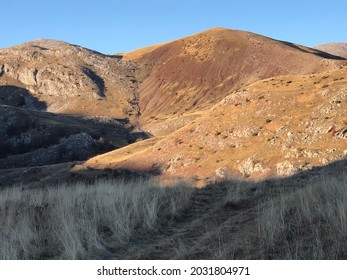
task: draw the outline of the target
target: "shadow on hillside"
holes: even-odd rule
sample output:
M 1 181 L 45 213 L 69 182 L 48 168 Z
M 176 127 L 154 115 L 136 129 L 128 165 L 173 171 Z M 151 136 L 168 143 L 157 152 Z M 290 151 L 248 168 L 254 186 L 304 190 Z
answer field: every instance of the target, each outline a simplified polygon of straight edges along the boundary
M 286 45 L 290 47 L 301 51 L 307 53 L 311 54 L 316 55 L 322 58 L 338 60 L 347 60 L 347 59 L 339 56 L 333 55 L 329 53 L 324 52 L 316 49 L 310 48 L 303 48 L 299 46 L 301 45 L 297 45 L 293 43 L 284 41 L 276 40 L 276 41 Z
M 38 110 L 46 110 L 47 108 L 47 104 L 32 95 L 31 92 L 24 88 L 19 87 L 15 86 L 0 86 L 0 105 L 7 105 L 15 107 L 19 107 Z
M 271 188 L 281 186 L 287 188 L 294 188 L 299 187 L 306 183 L 307 181 L 314 180 L 323 176 L 330 177 L 338 177 L 347 173 L 347 160 L 341 160 L 329 164 L 325 166 L 321 166 L 315 167 L 309 170 L 303 171 L 288 177 L 278 178 L 270 178 L 260 181 L 254 181 L 231 178 L 207 183 L 202 189 L 207 189 L 212 188 L 218 185 L 222 185 L 226 184 L 231 185 L 248 186 L 252 184 L 254 188 L 261 187 Z M 94 182 L 101 178 L 114 179 L 120 178 L 129 180 L 139 178 L 158 178 L 162 173 L 162 167 L 158 165 L 148 169 L 126 168 L 110 169 L 112 168 L 102 169 L 85 168 L 73 172 L 73 177 L 83 181 L 86 181 L 90 183 Z M 169 186 L 174 186 L 175 182 L 179 184 L 185 181 L 182 177 L 178 177 L 163 181 L 159 180 L 154 180 L 161 183 L 159 184 L 164 186 L 167 181 Z M 197 183 L 192 179 L 184 182 L 190 184 Z
M 110 56 L 112 57 L 120 60 L 123 59 L 124 56 L 121 54 L 115 54 L 113 55 Z
M 10 169 L 0 169 L 0 189 L 3 188 L 20 185 L 24 188 L 48 188 L 63 184 L 85 183 L 89 185 L 96 184 L 101 180 L 120 180 L 123 182 L 130 182 L 136 180 L 152 179 L 161 174 L 160 168 L 155 167 L 145 170 L 132 170 L 123 168 L 113 169 L 100 169 L 86 168 L 81 165 L 82 161 L 77 161 L 73 162 L 70 162 L 40 166 L 27 167 Z
M 108 180 L 119 179 L 126 182 L 141 179 L 146 179 L 153 178 L 161 174 L 161 168 L 154 166 L 152 168 L 146 169 L 132 169 L 122 168 L 112 169 L 110 168 L 102 169 L 84 168 L 81 170 L 74 171 L 73 167 L 70 172 L 70 177 L 72 181 L 76 182 L 85 182 L 89 184 L 95 183 L 99 180 Z
M 82 68 L 83 73 L 91 79 L 95 84 L 98 88 L 99 92 L 98 93 L 99 96 L 104 98 L 105 96 L 105 83 L 103 79 L 93 71 L 91 69 L 87 68 Z
M 50 49 L 41 46 L 35 45 L 31 46 L 35 48 L 36 48 L 42 51 L 46 51 Z
M 108 117 L 99 118 L 95 117 L 87 117 L 63 114 L 59 114 L 5 105 L 0 107 L 0 140 L 1 144 L 0 155 L 0 169 L 8 169 L 39 166 L 86 160 L 91 157 L 125 146 L 141 139 L 146 139 L 151 136 L 144 132 L 137 130 L 130 124 L 128 119 L 119 119 Z

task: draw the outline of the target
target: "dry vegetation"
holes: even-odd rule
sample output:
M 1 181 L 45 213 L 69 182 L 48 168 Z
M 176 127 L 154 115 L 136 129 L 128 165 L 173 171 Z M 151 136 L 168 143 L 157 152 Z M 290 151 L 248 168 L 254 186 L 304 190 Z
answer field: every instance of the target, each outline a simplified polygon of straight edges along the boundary
M 192 189 L 187 187 L 179 187 L 168 189 L 151 187 L 147 181 L 134 181 L 130 183 L 111 181 L 99 181 L 96 185 L 90 186 L 79 184 L 54 187 L 43 190 L 22 190 L 18 187 L 4 190 L 1 194 L 1 259 L 39 259 L 43 258 L 56 259 L 92 259 L 105 258 L 112 252 L 112 248 L 128 242 L 137 231 L 152 231 L 157 227 L 160 219 L 164 217 L 170 217 L 176 215 L 189 199 Z
M 191 259 L 341 259 L 347 258 L 347 236 L 347 175 L 335 178 L 323 177 L 299 182 L 293 179 L 267 181 L 259 183 L 224 181 L 198 190 L 182 184 L 171 187 L 157 187 L 149 180 L 135 180 L 131 182 L 117 181 L 100 181 L 92 185 L 79 183 L 72 185 L 52 186 L 45 189 L 29 189 L 23 190 L 19 187 L 3 189 L 0 195 L 0 255 L 1 259 Z
M 271 198 L 265 206 L 259 219 L 258 228 L 262 257 L 268 258 L 303 259 L 346 259 L 347 255 L 347 250 L 346 246 L 347 234 L 346 228 L 347 224 L 347 176 L 340 178 L 326 178 L 322 181 L 315 181 L 306 187 L 289 194 L 282 193 L 279 197 Z

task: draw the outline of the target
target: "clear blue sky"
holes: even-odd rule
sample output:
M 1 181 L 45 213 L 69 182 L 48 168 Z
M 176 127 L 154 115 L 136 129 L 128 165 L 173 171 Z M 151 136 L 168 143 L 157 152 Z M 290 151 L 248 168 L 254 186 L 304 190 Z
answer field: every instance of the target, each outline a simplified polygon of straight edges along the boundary
M 179 38 L 213 27 L 223 27 L 250 31 L 281 40 L 289 41 L 309 46 L 330 42 L 347 42 L 347 0 L 306 1 L 302 0 L 253 1 L 247 0 L 215 0 L 211 1 L 197 0 L 178 0 L 174 1 L 158 0 L 124 0 L 120 1 L 104 0 L 5 0 L 1 5 L 1 33 L 0 48 L 11 46 L 39 38 L 46 38 L 60 40 L 76 44 L 108 54 L 127 51 L 146 46 Z

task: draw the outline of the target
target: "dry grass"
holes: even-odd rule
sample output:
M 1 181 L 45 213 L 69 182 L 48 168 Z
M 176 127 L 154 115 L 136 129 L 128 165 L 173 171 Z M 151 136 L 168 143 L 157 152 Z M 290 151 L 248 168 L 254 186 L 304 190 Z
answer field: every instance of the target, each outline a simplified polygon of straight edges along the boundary
M 96 259 L 104 258 L 133 259 L 266 259 L 345 259 L 347 255 L 347 175 L 333 178 L 321 176 L 298 183 L 290 178 L 285 181 L 271 181 L 256 183 L 227 181 L 208 186 L 202 189 L 196 189 L 183 185 L 163 188 L 155 187 L 150 181 L 136 180 L 131 182 L 117 181 L 100 181 L 93 185 L 76 184 L 48 188 L 44 190 L 22 190 L 18 187 L 1 191 L 0 196 L 0 258 L 5 259 Z
M 147 181 L 140 180 L 128 183 L 116 181 L 101 181 L 93 186 L 87 186 L 82 183 L 70 186 L 62 186 L 41 190 L 27 190 L 23 191 L 19 188 L 7 189 L 0 193 L 0 218 L 2 226 L 0 230 L 0 258 L 5 259 L 91 259 L 106 258 L 114 248 L 127 242 L 136 234 L 143 231 L 148 232 L 155 231 L 162 219 L 173 219 L 185 205 L 190 198 L 192 188 L 181 186 L 173 188 L 155 188 Z
M 206 258 L 223 259 L 347 259 L 347 175 L 334 178 L 322 176 L 314 179 L 310 179 L 302 184 L 295 185 L 295 180 L 291 185 L 272 182 L 270 188 L 267 183 L 251 184 L 241 184 L 242 188 L 236 185 L 230 187 L 224 203 L 234 209 L 219 227 L 215 228 L 205 235 L 205 243 L 210 245 L 204 249 L 209 252 L 203 254 Z
M 261 258 L 282 259 L 347 259 L 347 175 L 342 178 L 325 178 L 321 180 L 316 180 L 306 187 L 291 193 L 282 192 L 278 197 L 271 198 L 260 208 L 263 208 L 257 222 L 258 226 L 259 243 L 261 247 Z

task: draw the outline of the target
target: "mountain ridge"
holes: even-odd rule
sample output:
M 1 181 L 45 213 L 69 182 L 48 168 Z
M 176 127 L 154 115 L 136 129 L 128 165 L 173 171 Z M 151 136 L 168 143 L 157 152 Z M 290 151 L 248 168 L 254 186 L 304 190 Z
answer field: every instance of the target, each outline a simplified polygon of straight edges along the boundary
M 347 60 L 322 51 L 288 42 L 281 41 L 250 32 L 220 28 L 213 28 L 183 38 L 122 54 L 106 55 L 76 45 L 49 39 L 39 39 L 13 47 L 0 50 L 0 105 L 45 111 L 64 116 L 72 115 L 81 118 L 94 118 L 110 124 L 115 120 L 120 120 L 114 130 L 123 132 L 112 145 L 107 145 L 115 137 L 103 130 L 88 130 L 83 121 L 78 130 L 62 130 L 62 135 L 87 133 L 84 138 L 101 145 L 94 155 L 101 149 L 104 142 L 108 149 L 113 145 L 121 149 L 91 158 L 78 168 L 89 170 L 127 169 L 131 171 L 154 173 L 162 177 L 195 177 L 205 181 L 230 176 L 245 178 L 262 178 L 268 176 L 279 176 L 335 160 L 343 156 L 344 126 L 344 89 Z M 303 119 L 312 126 L 305 135 L 314 142 L 303 147 L 294 142 L 295 136 L 304 133 L 285 123 L 292 119 L 304 131 Z M 325 147 L 319 137 L 327 141 L 326 150 L 333 149 L 331 145 L 338 145 L 337 149 L 329 155 L 325 153 L 316 154 L 318 142 Z M 316 114 L 313 110 L 319 108 L 335 111 L 335 115 Z M 334 134 L 334 138 L 324 138 L 325 129 Z M 266 151 L 257 156 L 256 147 L 261 147 Z M 313 129 L 319 127 L 319 136 L 316 140 Z M 4 124 L 3 130 L 11 132 L 10 124 Z M 324 118 L 321 125 L 310 119 Z M 11 145 L 24 140 L 16 136 Z M 270 115 L 266 118 L 258 112 L 263 111 Z M 132 143 L 152 136 L 151 140 Z M 282 136 L 285 130 L 294 136 Z M 56 122 L 52 115 L 48 125 Z M 2 166 L 6 167 L 6 159 L 2 159 Z M 292 101 L 284 101 L 284 96 Z M 268 145 L 273 142 L 281 145 Z M 301 116 L 301 120 L 297 119 L 295 115 Z M 283 92 L 282 98 L 277 92 Z M 327 95 L 327 101 L 321 98 Z

